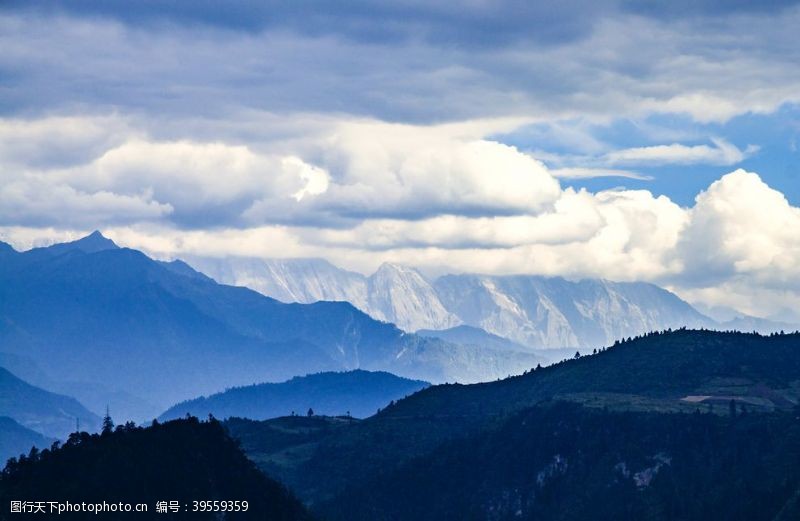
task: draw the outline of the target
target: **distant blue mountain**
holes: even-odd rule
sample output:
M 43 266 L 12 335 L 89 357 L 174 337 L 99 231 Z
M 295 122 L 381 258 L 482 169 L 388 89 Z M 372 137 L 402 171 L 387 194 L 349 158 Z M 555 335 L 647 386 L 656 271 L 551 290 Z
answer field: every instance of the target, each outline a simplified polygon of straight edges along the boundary
M 133 394 L 161 408 L 189 398 L 252 382 L 279 381 L 299 374 L 356 369 L 386 370 L 396 374 L 433 382 L 486 380 L 520 372 L 536 364 L 530 353 L 499 351 L 477 346 L 460 346 L 403 332 L 391 324 L 377 321 L 345 302 L 323 302 L 307 305 L 282 303 L 248 289 L 221 285 L 181 263 L 161 263 L 136 250 L 120 248 L 97 232 L 79 241 L 21 252 L 5 247 L 0 249 L 0 343 L 4 352 L 28 357 L 55 379 L 98 384 L 104 388 Z M 131 413 L 118 407 L 112 413 L 122 420 Z
M 17 422 L 13 419 L 6 416 L 0 416 L 0 464 L 4 464 L 10 457 L 17 457 L 22 454 L 28 454 L 31 448 L 35 446 L 40 449 L 50 446 L 56 439 L 46 437 L 39 433 L 25 427 Z
M 80 423 L 82 430 L 92 431 L 99 427 L 100 419 L 73 398 L 49 392 L 29 384 L 0 366 L 0 416 L 10 417 L 25 427 L 55 438 L 65 438 L 76 429 L 76 422 Z
M 526 349 L 525 347 L 508 339 L 488 332 L 480 328 L 466 325 L 462 325 L 451 328 L 440 330 L 417 330 L 418 335 L 430 338 L 438 338 L 456 344 L 490 346 L 497 349 L 520 350 Z
M 431 385 L 423 381 L 401 378 L 386 372 L 375 372 L 356 370 L 345 372 L 328 372 L 293 378 L 283 383 L 267 383 L 229 389 L 224 392 L 183 402 L 172 407 L 160 416 L 159 420 L 168 420 L 183 417 L 187 414 L 203 418 L 210 413 L 219 419 L 235 417 L 263 420 L 293 414 L 305 415 L 310 408 L 317 414 L 332 416 L 349 414 L 357 418 L 370 416 L 393 401 L 403 398 Z

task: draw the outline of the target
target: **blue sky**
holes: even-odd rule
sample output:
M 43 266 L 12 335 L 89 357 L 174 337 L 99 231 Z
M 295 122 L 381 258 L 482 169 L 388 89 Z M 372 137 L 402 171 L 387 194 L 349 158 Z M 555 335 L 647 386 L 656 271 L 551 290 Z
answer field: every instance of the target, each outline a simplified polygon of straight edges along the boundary
M 581 121 L 566 122 L 602 143 L 605 151 L 679 143 L 689 146 L 713 145 L 712 139 L 721 139 L 744 151 L 749 146 L 758 148 L 741 160 L 725 164 L 700 161 L 688 164 L 653 164 L 645 163 L 626 165 L 626 168 L 642 175 L 646 179 L 634 179 L 614 176 L 563 180 L 564 185 L 596 191 L 623 186 L 632 189 L 645 189 L 659 195 L 663 194 L 682 205 L 691 206 L 696 195 L 712 182 L 735 167 L 759 173 L 768 184 L 783 193 L 795 207 L 800 203 L 800 107 L 790 102 L 767 114 L 743 114 L 721 123 L 699 123 L 684 115 L 652 115 L 639 121 L 622 118 L 580 130 Z M 493 137 L 536 155 L 539 150 L 556 155 L 571 156 L 575 154 L 574 142 L 559 140 L 557 133 L 552 133 L 549 124 L 541 124 Z M 598 162 L 590 158 L 573 159 L 575 166 L 595 166 Z M 559 161 L 554 160 L 547 163 L 557 167 Z
M 121 243 L 167 258 L 184 255 L 273 257 L 318 256 L 366 273 L 385 261 L 410 264 L 431 275 L 444 272 L 518 273 L 649 281 L 667 287 L 700 306 L 729 306 L 753 315 L 795 319 L 800 299 L 800 181 L 797 146 L 800 121 L 800 47 L 795 42 L 800 13 L 798 2 L 587 0 L 533 3 L 521 0 L 290 2 L 155 0 L 6 1 L 0 4 L 0 216 L 0 238 L 20 248 L 74 237 L 98 228 Z

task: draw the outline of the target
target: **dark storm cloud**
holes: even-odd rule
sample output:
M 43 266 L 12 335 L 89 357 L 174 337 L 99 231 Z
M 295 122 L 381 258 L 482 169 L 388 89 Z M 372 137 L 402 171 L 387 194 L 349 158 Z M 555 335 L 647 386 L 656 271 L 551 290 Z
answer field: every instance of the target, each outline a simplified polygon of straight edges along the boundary
M 770 2 L 771 16 L 746 13 L 754 9 L 743 3 L 697 2 L 683 9 L 643 2 L 585 1 L 540 2 L 475 0 L 459 3 L 408 2 L 220 2 L 172 0 L 43 2 L 12 0 L 0 3 L 0 114 L 29 118 L 47 114 L 122 111 L 152 122 L 157 129 L 174 120 L 194 117 L 230 121 L 255 112 L 279 114 L 312 113 L 372 118 L 396 122 L 425 123 L 514 116 L 544 118 L 610 116 L 660 110 L 691 114 L 705 120 L 724 119 L 749 110 L 768 110 L 797 93 L 797 53 L 794 36 L 800 10 L 772 13 L 786 3 Z
M 624 11 L 659 19 L 763 12 L 770 13 L 797 4 L 798 0 L 676 0 L 666 2 L 659 0 L 574 0 L 542 1 L 516 0 L 445 2 L 406 0 L 383 1 L 349 0 L 334 1 L 318 0 L 235 0 L 224 2 L 209 0 L 75 0 L 64 2 L 41 0 L 7 0 L 0 5 L 0 9 L 30 11 L 51 14 L 59 12 L 80 16 L 107 17 L 135 25 L 166 23 L 184 25 L 203 25 L 242 31 L 289 30 L 308 36 L 334 35 L 358 42 L 391 44 L 417 39 L 430 43 L 471 47 L 496 47 L 523 40 L 544 44 L 557 44 L 585 37 L 599 19 Z
M 764 13 L 771 14 L 781 10 L 799 4 L 800 0 L 672 0 L 668 1 L 658 0 L 623 0 L 621 7 L 628 11 L 647 16 L 658 18 L 683 18 L 697 16 L 718 16 L 730 14 L 749 13 Z
M 321 1 L 299 0 L 289 2 L 277 0 L 260 1 L 238 0 L 223 3 L 209 0 L 139 0 L 132 2 L 125 0 L 76 0 L 58 3 L 42 0 L 11 0 L 3 3 L 4 9 L 52 14 L 58 12 L 79 16 L 108 17 L 134 25 L 165 23 L 184 25 L 198 24 L 228 29 L 255 32 L 277 29 L 289 30 L 308 36 L 334 35 L 358 42 L 391 44 L 415 39 L 445 45 L 492 47 L 523 39 L 541 43 L 559 43 L 583 37 L 591 28 L 594 21 L 615 3 L 610 0 L 588 2 L 580 0 L 563 0 L 555 2 L 532 2 L 523 0 L 448 2 L 408 1 Z

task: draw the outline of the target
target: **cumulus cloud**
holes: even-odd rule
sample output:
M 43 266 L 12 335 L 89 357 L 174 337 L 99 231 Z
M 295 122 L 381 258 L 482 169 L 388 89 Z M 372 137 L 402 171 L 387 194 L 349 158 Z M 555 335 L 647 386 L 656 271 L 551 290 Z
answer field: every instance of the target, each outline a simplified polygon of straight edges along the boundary
M 145 192 L 138 195 L 123 195 L 103 190 L 84 192 L 64 184 L 52 183 L 41 177 L 28 175 L 23 178 L 9 181 L 0 186 L 0 225 L 35 225 L 48 226 L 57 223 L 63 226 L 93 226 L 99 223 L 126 223 L 160 219 L 171 214 L 173 210 L 172 206 L 154 201 L 151 193 Z
M 87 232 L 98 220 L 109 219 L 104 231 L 122 244 L 143 249 L 160 258 L 172 258 L 184 255 L 280 257 L 321 256 L 347 268 L 368 272 L 385 260 L 414 265 L 433 274 L 451 271 L 494 273 L 534 273 L 574 278 L 599 277 L 617 280 L 648 280 L 667 286 L 688 299 L 715 305 L 727 305 L 760 316 L 783 313 L 800 302 L 800 262 L 800 209 L 791 205 L 781 193 L 769 187 L 757 174 L 737 170 L 720 178 L 699 195 L 691 208 L 682 208 L 663 195 L 657 197 L 645 190 L 613 190 L 594 193 L 569 189 L 561 190 L 550 208 L 519 215 L 491 215 L 449 214 L 410 218 L 365 217 L 348 226 L 292 223 L 277 223 L 238 227 L 181 229 L 170 220 L 171 206 L 129 196 L 100 191 L 90 195 L 58 190 L 53 194 L 34 184 L 39 193 L 3 189 L 3 224 L 0 236 L 20 247 L 41 243 L 43 237 L 49 240 L 74 238 L 82 225 Z M 57 204 L 56 210 L 87 217 L 55 228 L 31 217 L 48 212 Z M 286 199 L 299 204 L 294 195 L 289 189 Z
M 209 226 L 249 227 L 272 223 L 353 225 L 363 219 L 376 217 L 416 219 L 445 214 L 472 216 L 518 215 L 536 214 L 551 209 L 562 193 L 558 183 L 541 163 L 509 146 L 479 138 L 469 125 L 418 127 L 377 122 L 355 121 L 336 124 L 299 146 L 312 160 L 271 150 L 258 151 L 252 145 L 217 142 L 154 140 L 142 132 L 133 132 L 122 143 L 110 142 L 105 150 L 91 149 L 86 163 L 68 166 L 39 164 L 40 152 L 50 150 L 50 140 L 28 141 L 28 150 L 19 153 L 1 174 L 6 181 L 5 194 L 25 189 L 43 200 L 65 191 L 84 195 L 109 207 L 117 200 L 121 208 L 115 222 L 162 216 L 174 225 L 188 229 Z M 49 225 L 63 219 L 56 200 L 51 213 L 36 205 L 39 221 Z M 144 202 L 138 213 L 131 203 L 135 201 Z M 57 127 L 65 123 L 59 120 L 50 123 Z
M 0 118 L 0 164 L 5 169 L 29 167 L 52 168 L 83 164 L 115 145 L 122 143 L 137 133 L 124 118 L 117 116 L 53 116 L 34 119 L 10 118 Z
M 381 218 L 365 220 L 351 229 L 332 229 L 310 230 L 303 234 L 306 242 L 323 245 L 381 251 L 402 248 L 431 248 L 460 250 L 474 248 L 507 248 L 532 244 L 563 244 L 588 240 L 604 226 L 602 216 L 593 203 L 591 195 L 584 191 L 578 192 L 568 188 L 553 205 L 553 210 L 538 215 L 484 216 L 445 215 L 415 220 L 387 219 Z
M 677 254 L 683 261 L 684 283 L 699 286 L 710 286 L 734 277 L 750 278 L 751 282 L 776 288 L 800 289 L 800 227 L 800 208 L 791 206 L 782 193 L 771 188 L 757 175 L 740 169 L 724 176 L 697 197 L 695 206 L 691 209 L 689 223 L 677 248 Z
M 510 146 L 482 139 L 474 139 L 452 134 L 452 129 L 445 127 L 421 127 L 368 123 L 341 126 L 331 137 L 324 154 L 334 180 L 321 204 L 339 213 L 356 216 L 403 216 L 413 218 L 442 214 L 490 215 L 536 213 L 551 206 L 560 197 L 559 183 L 550 175 L 544 165 Z

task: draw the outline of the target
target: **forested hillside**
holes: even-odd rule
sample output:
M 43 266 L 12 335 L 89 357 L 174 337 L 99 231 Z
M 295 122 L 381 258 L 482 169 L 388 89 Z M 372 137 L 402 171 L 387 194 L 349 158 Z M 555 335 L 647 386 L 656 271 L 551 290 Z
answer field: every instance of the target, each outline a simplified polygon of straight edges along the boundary
M 239 502 L 238 511 L 230 514 L 230 519 L 247 519 L 290 521 L 310 519 L 305 510 L 283 486 L 265 476 L 249 461 L 217 421 L 203 422 L 191 418 L 140 428 L 127 424 L 94 436 L 84 432 L 71 435 L 63 446 L 31 451 L 27 456 L 9 461 L 0 478 L 0 502 L 3 518 L 8 519 L 11 501 L 42 501 L 147 504 L 149 513 L 105 513 L 109 518 L 128 517 L 135 519 L 220 519 L 220 508 L 211 506 L 212 511 L 195 511 L 194 501 Z M 179 513 L 156 513 L 156 504 L 161 502 L 179 501 Z M 58 519 L 98 519 L 93 511 L 69 514 L 62 513 Z

